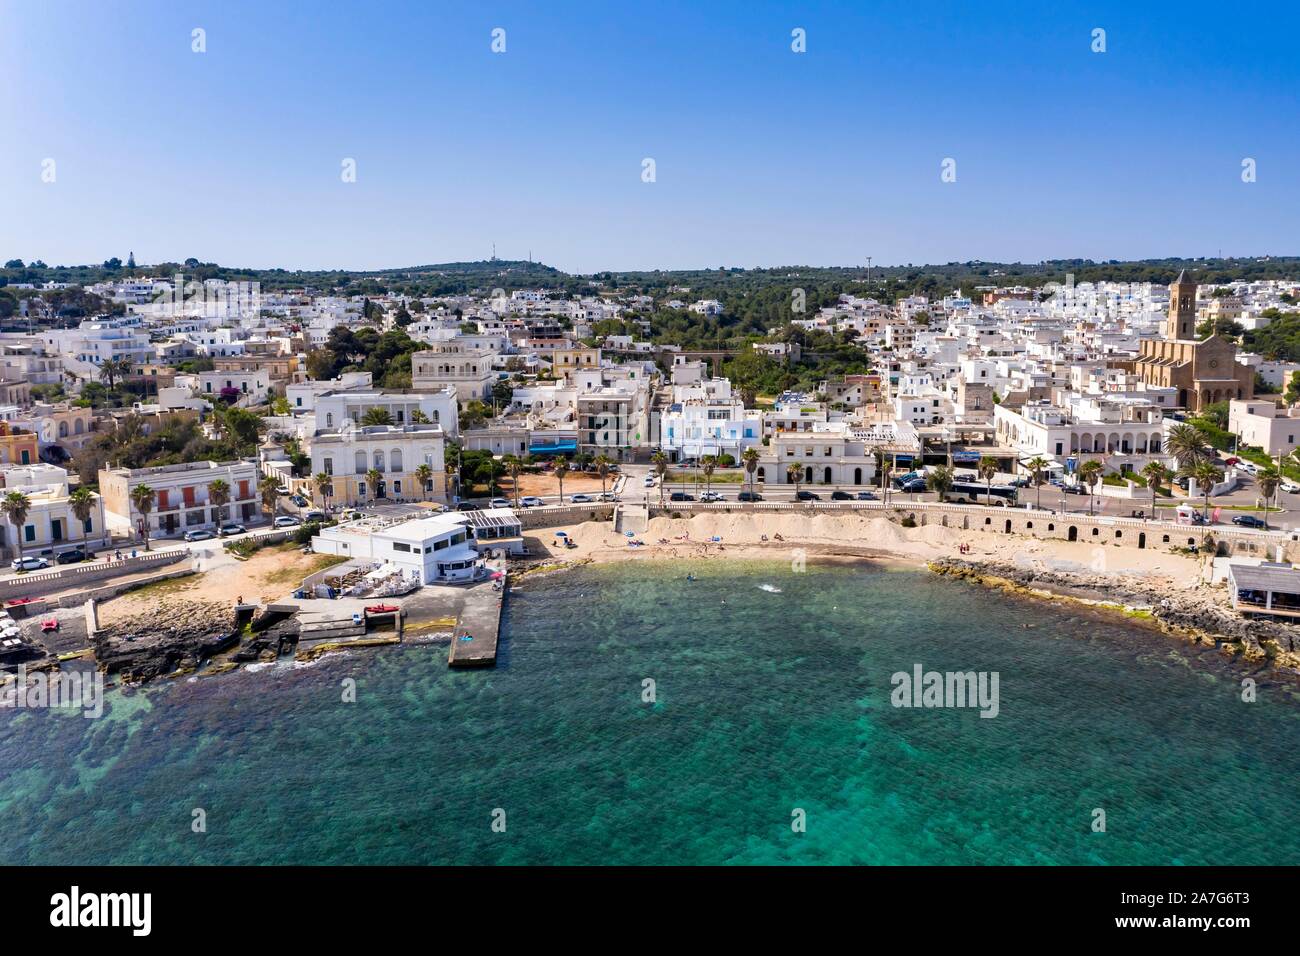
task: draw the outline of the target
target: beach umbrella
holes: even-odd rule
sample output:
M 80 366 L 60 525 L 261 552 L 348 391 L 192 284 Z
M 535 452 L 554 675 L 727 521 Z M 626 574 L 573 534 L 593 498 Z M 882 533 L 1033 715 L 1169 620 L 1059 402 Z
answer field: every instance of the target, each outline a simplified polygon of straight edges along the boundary
M 563 531 L 556 531 L 554 536 L 561 537 L 567 537 L 567 533 Z

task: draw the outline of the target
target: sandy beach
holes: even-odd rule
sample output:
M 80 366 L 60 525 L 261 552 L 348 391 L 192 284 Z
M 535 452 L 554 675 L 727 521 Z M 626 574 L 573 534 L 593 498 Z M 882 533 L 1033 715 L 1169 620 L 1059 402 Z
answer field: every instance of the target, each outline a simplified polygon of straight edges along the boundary
M 1022 566 L 1067 571 L 1089 571 L 1118 577 L 1136 576 L 1184 590 L 1202 585 L 1205 559 L 1163 550 L 1130 548 L 964 530 L 933 525 L 907 528 L 879 514 L 802 515 L 770 512 L 759 515 L 736 513 L 697 514 L 688 518 L 652 518 L 646 531 L 631 539 L 614 531 L 611 522 L 588 522 L 533 529 L 526 532 L 530 549 L 554 561 L 573 562 L 714 557 L 794 559 L 793 551 L 802 548 L 808 558 L 867 558 L 915 566 L 941 558 L 963 557 L 973 560 L 1012 562 Z M 555 532 L 563 531 L 577 546 L 566 548 Z

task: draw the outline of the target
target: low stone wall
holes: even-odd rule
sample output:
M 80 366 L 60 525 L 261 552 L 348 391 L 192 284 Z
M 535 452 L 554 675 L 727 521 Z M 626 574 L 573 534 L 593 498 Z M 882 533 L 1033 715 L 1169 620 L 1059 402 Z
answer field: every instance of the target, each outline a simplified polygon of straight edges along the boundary
M 959 529 L 1138 548 L 1171 548 L 1198 545 L 1206 534 L 1226 547 L 1227 553 L 1273 559 L 1280 544 L 1285 561 L 1300 561 L 1300 531 L 1254 531 L 1228 526 L 1203 527 L 1172 522 L 1012 508 L 955 505 L 932 502 L 904 502 L 896 500 L 887 505 L 881 502 L 761 502 L 756 504 L 675 502 L 662 507 L 652 501 L 651 516 L 708 512 L 758 513 L 767 511 L 804 514 L 836 512 L 879 513 L 895 518 L 909 516 L 920 526 L 934 524 Z
M 135 581 L 118 583 L 60 595 L 54 602 L 55 606 L 62 608 L 74 607 L 83 604 L 88 600 L 104 601 L 145 585 L 169 579 L 189 576 L 198 573 L 189 566 L 163 572 Z
M 525 530 L 536 528 L 598 520 L 612 520 L 614 509 L 614 503 L 595 503 L 597 504 L 551 506 L 518 509 L 515 513 L 520 520 L 521 528 Z
M 99 560 L 72 565 L 63 568 L 29 573 L 0 581 L 0 601 L 52 593 L 92 582 L 139 573 L 189 558 L 189 552 L 183 548 L 168 551 L 147 553 L 120 561 Z

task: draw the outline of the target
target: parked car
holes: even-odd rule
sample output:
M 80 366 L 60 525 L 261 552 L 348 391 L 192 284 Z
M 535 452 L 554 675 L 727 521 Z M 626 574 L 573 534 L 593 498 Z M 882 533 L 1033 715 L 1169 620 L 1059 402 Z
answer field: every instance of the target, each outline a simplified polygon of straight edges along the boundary
M 247 529 L 238 523 L 228 522 L 219 526 L 218 533 L 221 537 L 231 536 L 245 533 Z
M 1249 474 L 1254 475 L 1258 473 L 1259 467 L 1252 462 L 1245 460 L 1240 460 L 1235 467 L 1248 473 Z
M 184 540 L 188 542 L 194 542 L 213 539 L 217 536 L 211 531 L 202 529 L 187 531 L 183 536 Z
M 284 486 L 280 486 L 276 488 L 276 494 L 279 496 L 287 496 L 290 494 L 290 490 Z
M 15 559 L 10 563 L 14 571 L 30 571 L 46 569 L 50 567 L 49 563 L 46 559 L 39 557 L 24 557 L 19 559 Z
M 1282 491 L 1289 493 L 1300 493 L 1300 484 L 1298 484 L 1289 480 L 1282 480 L 1279 485 Z
M 1089 493 L 1084 485 L 1074 484 L 1076 485 L 1066 485 L 1062 486 L 1062 491 L 1067 494 L 1082 495 Z
M 795 500 L 802 501 L 817 501 L 821 500 L 820 496 L 813 492 L 805 490 L 796 491 Z
M 589 495 L 580 493 L 578 494 L 573 494 L 570 499 L 572 503 L 591 503 L 595 500 Z
M 694 496 L 685 492 L 674 492 L 669 495 L 669 500 L 678 502 L 691 501 L 695 500 Z
M 755 492 L 743 491 L 737 495 L 737 500 L 741 502 L 758 502 L 763 500 L 761 494 Z
M 306 498 L 300 495 L 294 495 L 290 499 L 294 505 L 300 508 L 304 508 L 309 507 L 310 503 Z
M 720 493 L 711 491 L 707 491 L 701 494 L 700 499 L 701 502 L 717 502 L 726 501 L 725 496 Z
M 301 524 L 300 520 L 293 516 L 283 515 L 275 518 L 273 524 L 275 528 L 282 528 L 295 527 Z
M 1232 517 L 1232 523 L 1240 526 L 1252 528 L 1265 528 L 1265 522 L 1256 516 L 1248 514 L 1240 514 Z
M 536 507 L 544 504 L 543 500 L 539 497 L 533 496 L 524 496 L 520 502 L 522 507 Z
M 865 501 L 872 501 L 877 500 L 877 495 L 869 491 L 861 491 L 856 494 L 856 500 Z
M 316 510 L 312 510 L 304 513 L 304 521 L 309 522 L 322 522 L 326 520 L 326 514 L 322 511 Z
M 511 504 L 509 500 L 505 498 L 498 497 L 496 498 L 492 498 L 489 503 L 491 508 L 505 508 L 510 507 Z
M 56 561 L 59 564 L 71 564 L 85 561 L 90 559 L 91 555 L 82 547 L 77 547 L 57 554 Z
M 917 478 L 904 483 L 899 489 L 906 493 L 924 493 L 927 489 L 927 484 L 925 479 Z
M 837 490 L 831 493 L 831 501 L 844 501 L 853 500 L 853 495 L 847 491 Z
M 653 487 L 655 483 L 655 476 L 651 475 L 646 475 L 643 481 L 644 487 Z
M 622 501 L 620 497 L 612 492 L 603 492 L 598 497 L 599 501 L 614 502 Z

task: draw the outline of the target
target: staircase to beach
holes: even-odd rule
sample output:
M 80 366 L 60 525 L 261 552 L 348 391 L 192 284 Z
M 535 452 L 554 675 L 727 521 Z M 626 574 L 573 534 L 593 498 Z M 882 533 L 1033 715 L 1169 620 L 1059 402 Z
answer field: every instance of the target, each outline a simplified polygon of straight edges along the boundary
M 619 533 L 631 532 L 635 534 L 644 534 L 648 528 L 649 515 L 648 508 L 644 505 L 639 505 L 621 503 L 615 506 L 613 520 L 615 531 Z

